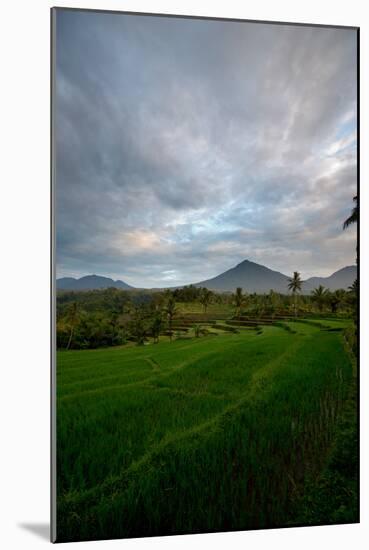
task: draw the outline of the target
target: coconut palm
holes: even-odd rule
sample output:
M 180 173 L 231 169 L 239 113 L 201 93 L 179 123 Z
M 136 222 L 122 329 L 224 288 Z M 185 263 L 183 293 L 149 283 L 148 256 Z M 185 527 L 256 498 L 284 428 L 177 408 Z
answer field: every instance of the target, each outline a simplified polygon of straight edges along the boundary
M 131 305 L 130 311 L 130 315 L 129 330 L 131 334 L 134 338 L 138 346 L 144 345 L 147 332 L 149 327 L 145 313 L 144 307 L 141 305 Z
M 353 317 L 355 325 L 357 326 L 358 320 L 358 292 L 359 290 L 358 285 L 358 281 L 359 280 L 355 279 L 351 286 L 348 287 L 348 291 L 347 296 L 348 300 L 351 305 L 353 309 L 352 314 L 353 312 Z
M 317 305 L 320 312 L 321 312 L 325 303 L 326 303 L 329 291 L 321 285 L 319 285 L 319 287 L 313 290 L 312 293 L 312 299 Z
M 272 289 L 271 289 L 268 295 L 268 307 L 270 311 L 272 318 L 274 318 L 279 305 L 280 305 L 280 299 L 278 294 Z
M 327 299 L 329 304 L 331 308 L 332 313 L 336 313 L 340 305 L 344 303 L 345 302 L 346 294 L 345 290 L 341 289 L 338 289 L 333 292 L 329 292 L 328 295 Z
M 154 340 L 154 344 L 159 343 L 160 330 L 161 332 L 163 325 L 163 320 L 162 313 L 160 310 L 156 310 L 154 316 L 152 320 L 151 329 Z
M 65 350 L 69 350 L 71 345 L 75 327 L 76 326 L 79 319 L 79 313 L 77 301 L 70 304 L 70 305 L 67 312 L 67 320 L 70 327 L 70 333 L 68 342 Z
M 236 316 L 240 318 L 241 308 L 244 304 L 245 300 L 245 296 L 241 287 L 237 287 L 234 296 L 234 301 L 236 308 Z
M 173 319 L 177 311 L 176 307 L 176 303 L 174 298 L 173 295 L 170 295 L 166 306 L 165 311 L 167 315 L 169 324 L 169 333 L 170 341 L 172 341 L 172 325 Z
M 297 302 L 296 304 L 297 296 L 297 292 L 301 292 L 303 281 L 301 280 L 301 276 L 299 272 L 295 271 L 292 277 L 288 279 L 289 283 L 288 284 L 288 289 L 292 291 L 293 296 L 294 312 L 295 316 L 297 316 Z
M 343 225 L 343 229 L 345 229 L 351 225 L 352 224 L 357 223 L 358 219 L 358 211 L 357 196 L 355 196 L 354 198 L 353 196 L 353 201 L 356 203 L 353 209 L 352 210 L 351 214 L 345 221 Z
M 357 294 L 358 286 L 358 281 L 356 278 L 353 283 L 348 288 L 349 292 L 355 294 Z
M 203 288 L 200 297 L 200 303 L 203 305 L 204 313 L 206 313 L 208 305 L 209 305 L 212 299 L 213 295 L 213 293 L 209 290 L 207 288 Z

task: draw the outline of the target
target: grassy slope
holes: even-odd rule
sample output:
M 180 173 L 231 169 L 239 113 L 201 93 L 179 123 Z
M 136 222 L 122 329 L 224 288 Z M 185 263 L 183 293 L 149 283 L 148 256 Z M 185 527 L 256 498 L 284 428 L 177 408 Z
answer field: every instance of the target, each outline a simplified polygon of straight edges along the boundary
M 333 436 L 337 416 L 342 406 L 351 377 L 351 364 L 344 351 L 340 333 L 324 331 L 312 324 L 291 323 L 294 333 L 278 327 L 266 327 L 261 335 L 245 332 L 135 348 L 69 352 L 58 354 L 58 528 L 60 540 L 101 538 L 264 527 L 286 525 L 306 479 L 320 470 Z

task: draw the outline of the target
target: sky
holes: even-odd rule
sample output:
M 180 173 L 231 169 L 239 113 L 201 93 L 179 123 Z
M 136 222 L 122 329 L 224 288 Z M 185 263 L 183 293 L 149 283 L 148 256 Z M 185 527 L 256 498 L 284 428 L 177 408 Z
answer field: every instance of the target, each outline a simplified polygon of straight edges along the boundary
M 56 25 L 55 130 L 56 249 L 57 277 L 96 274 L 123 280 L 134 286 L 147 288 L 188 284 L 208 279 L 247 259 L 289 275 L 297 269 L 303 276 L 326 276 L 347 265 L 356 264 L 356 226 L 343 231 L 342 223 L 350 214 L 356 189 L 356 30 L 188 19 L 58 10 Z

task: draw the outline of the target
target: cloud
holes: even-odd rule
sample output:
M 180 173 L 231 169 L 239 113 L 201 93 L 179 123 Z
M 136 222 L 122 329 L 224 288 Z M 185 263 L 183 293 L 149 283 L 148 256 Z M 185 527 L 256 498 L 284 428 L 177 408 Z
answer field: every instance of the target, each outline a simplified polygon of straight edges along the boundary
M 165 281 L 179 285 L 212 277 L 248 257 L 285 273 L 300 269 L 304 276 L 325 275 L 356 260 L 354 228 L 342 233 L 342 221 L 349 215 L 356 190 L 356 34 L 353 30 L 134 16 L 60 10 L 57 15 L 56 52 L 56 183 L 57 275 L 82 275 L 89 273 L 116 276 L 136 286 L 159 286 Z

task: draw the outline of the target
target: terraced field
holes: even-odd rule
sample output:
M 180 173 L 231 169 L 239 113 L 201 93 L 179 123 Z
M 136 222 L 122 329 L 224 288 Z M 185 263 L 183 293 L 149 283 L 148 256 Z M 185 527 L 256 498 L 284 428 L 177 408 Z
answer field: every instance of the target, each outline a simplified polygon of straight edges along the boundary
M 304 494 L 305 481 L 317 475 L 323 467 L 352 378 L 352 365 L 345 349 L 341 331 L 347 321 L 328 320 L 282 322 L 256 330 L 239 327 L 236 333 L 222 328 L 200 338 L 191 337 L 138 347 L 113 348 L 88 351 L 59 352 L 57 359 L 58 393 L 57 403 L 58 437 L 58 540 L 63 541 L 271 527 L 295 524 L 294 505 Z

